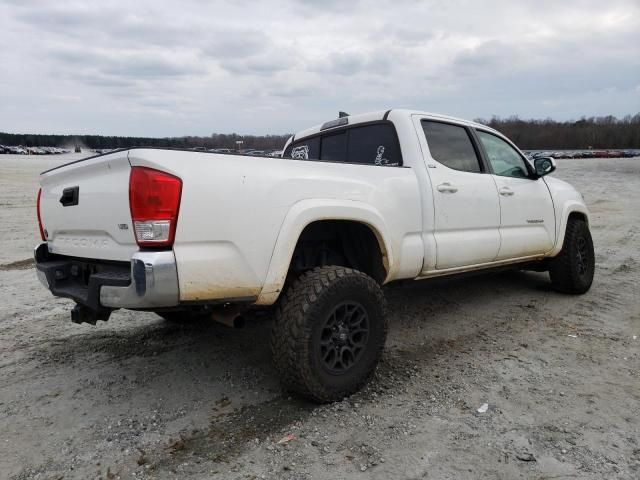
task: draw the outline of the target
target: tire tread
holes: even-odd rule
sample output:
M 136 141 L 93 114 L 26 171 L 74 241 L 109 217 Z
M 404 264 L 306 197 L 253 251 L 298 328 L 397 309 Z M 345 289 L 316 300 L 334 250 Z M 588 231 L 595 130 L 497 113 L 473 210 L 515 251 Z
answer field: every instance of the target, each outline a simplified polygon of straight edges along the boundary
M 375 367 L 365 376 L 347 388 L 333 389 L 317 381 L 305 359 L 308 354 L 307 340 L 311 334 L 313 318 L 309 318 L 309 313 L 322 301 L 326 293 L 335 288 L 342 288 L 350 282 L 365 288 L 368 294 L 372 294 L 382 309 L 384 339 L 387 333 L 386 304 L 383 293 L 379 286 L 372 278 L 361 272 L 347 267 L 335 266 L 325 266 L 315 268 L 304 273 L 283 293 L 277 305 L 275 313 L 275 321 L 270 340 L 274 364 L 285 389 L 318 402 L 334 401 L 357 391 L 365 383 Z M 376 353 L 377 359 L 381 355 L 384 341 Z
M 590 246 L 593 253 L 593 246 L 590 234 L 588 230 L 588 225 L 581 219 L 569 219 L 566 227 L 563 247 L 561 251 L 550 263 L 549 273 L 552 284 L 555 290 L 562 293 L 573 294 L 582 294 L 589 290 L 593 277 L 586 283 L 579 278 L 575 268 L 573 257 L 573 250 L 576 241 L 582 230 L 586 229 Z M 591 258 L 592 263 L 595 260 Z

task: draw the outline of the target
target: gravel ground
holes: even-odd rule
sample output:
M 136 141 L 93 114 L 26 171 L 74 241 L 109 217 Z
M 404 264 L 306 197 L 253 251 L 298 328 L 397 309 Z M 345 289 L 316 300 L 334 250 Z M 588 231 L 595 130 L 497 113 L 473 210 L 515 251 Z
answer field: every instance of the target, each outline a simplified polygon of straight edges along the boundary
M 427 281 L 387 287 L 391 330 L 384 357 L 371 383 L 361 392 L 339 403 L 317 407 L 281 393 L 270 359 L 267 340 L 270 318 L 254 319 L 241 331 L 210 323 L 171 325 L 152 314 L 121 311 L 94 327 L 69 322 L 70 301 L 54 298 L 37 282 L 30 257 L 38 236 L 34 210 L 37 172 L 70 158 L 0 156 L 0 289 L 3 308 L 0 314 L 0 477 L 10 479 L 168 478 L 185 479 L 339 479 L 343 478 L 510 479 L 523 478 L 640 479 L 640 302 L 638 298 L 640 230 L 640 159 L 560 160 L 557 175 L 580 188 L 593 214 L 592 227 L 597 257 L 596 277 L 590 293 L 576 297 L 552 293 L 545 273 L 512 272 L 454 280 Z

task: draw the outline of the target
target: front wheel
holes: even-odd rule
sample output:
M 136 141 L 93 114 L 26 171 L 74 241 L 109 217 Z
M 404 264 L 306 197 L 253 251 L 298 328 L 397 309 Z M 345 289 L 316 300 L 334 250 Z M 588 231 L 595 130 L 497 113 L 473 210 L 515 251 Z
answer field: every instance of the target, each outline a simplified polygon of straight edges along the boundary
M 301 275 L 279 300 L 271 340 L 274 364 L 286 389 L 317 402 L 326 402 L 339 400 L 361 388 L 374 370 L 382 353 L 387 334 L 386 303 L 380 287 L 372 278 L 361 272 L 345 267 L 328 266 L 316 268 Z
M 558 292 L 573 294 L 581 294 L 587 292 L 590 288 L 593 280 L 595 269 L 595 258 L 592 238 L 587 224 L 583 219 L 568 219 L 562 251 L 550 261 L 549 273 L 552 285 Z

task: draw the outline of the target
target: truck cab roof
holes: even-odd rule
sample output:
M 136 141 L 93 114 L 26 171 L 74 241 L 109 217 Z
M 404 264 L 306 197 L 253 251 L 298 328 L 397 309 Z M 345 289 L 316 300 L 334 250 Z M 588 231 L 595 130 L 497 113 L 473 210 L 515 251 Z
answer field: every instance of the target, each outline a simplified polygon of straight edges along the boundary
M 391 116 L 402 115 L 406 116 L 421 115 L 428 116 L 432 118 L 456 123 L 474 127 L 479 127 L 500 134 L 487 126 L 478 123 L 463 119 L 446 115 L 430 112 L 406 109 L 390 109 L 370 112 L 343 117 L 320 124 L 311 127 L 298 132 L 291 138 L 289 143 L 294 140 L 297 140 L 342 127 L 371 122 L 386 120 Z

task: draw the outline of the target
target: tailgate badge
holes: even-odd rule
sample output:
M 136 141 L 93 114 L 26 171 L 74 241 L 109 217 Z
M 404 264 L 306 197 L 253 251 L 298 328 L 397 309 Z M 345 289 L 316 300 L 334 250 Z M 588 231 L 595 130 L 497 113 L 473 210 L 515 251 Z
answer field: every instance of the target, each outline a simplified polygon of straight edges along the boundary
M 124 223 L 120 223 L 122 224 L 118 224 L 118 228 L 121 230 L 128 230 L 128 224 Z

